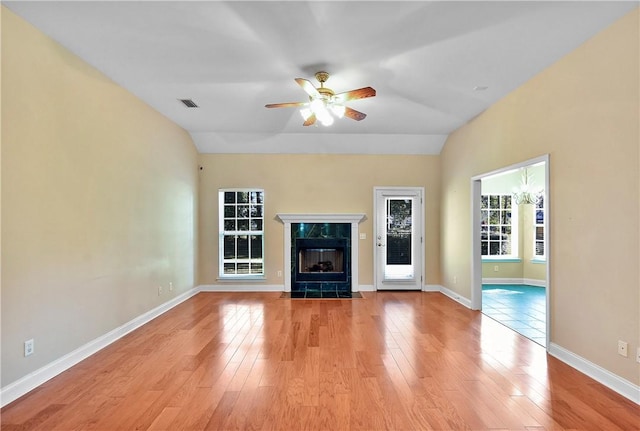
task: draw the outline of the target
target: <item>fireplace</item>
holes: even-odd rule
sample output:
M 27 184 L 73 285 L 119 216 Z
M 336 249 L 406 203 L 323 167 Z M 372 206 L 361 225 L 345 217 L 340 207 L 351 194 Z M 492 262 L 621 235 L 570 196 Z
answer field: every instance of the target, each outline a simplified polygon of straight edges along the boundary
M 347 281 L 347 256 L 345 252 L 347 245 L 347 239 L 343 238 L 297 238 L 295 247 L 296 257 L 296 261 L 295 266 L 296 270 L 295 277 L 296 281 Z
M 358 224 L 365 218 L 365 214 L 276 214 L 284 224 L 284 289 L 291 297 L 310 298 L 351 298 L 354 292 L 358 292 Z

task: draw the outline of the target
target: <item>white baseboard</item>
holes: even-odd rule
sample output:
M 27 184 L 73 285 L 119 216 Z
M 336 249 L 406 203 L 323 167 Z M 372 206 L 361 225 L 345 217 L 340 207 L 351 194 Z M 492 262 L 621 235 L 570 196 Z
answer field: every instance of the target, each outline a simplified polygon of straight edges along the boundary
M 359 285 L 359 291 L 374 291 L 376 290 L 373 285 Z
M 471 309 L 471 300 L 467 298 L 463 297 L 457 293 L 443 286 L 439 286 L 439 291 L 443 294 L 461 304 L 470 309 Z
M 564 362 L 574 368 L 590 377 L 621 395 L 629 399 L 637 404 L 640 404 L 640 386 L 634 384 L 624 379 L 556 344 L 550 343 L 548 350 L 549 354 Z
M 546 280 L 540 280 L 525 278 L 482 278 L 482 284 L 494 284 L 501 285 L 499 284 L 522 285 L 529 285 L 541 287 L 546 287 Z
M 135 318 L 121 326 L 95 339 L 73 351 L 34 371 L 0 389 L 0 406 L 3 407 L 56 376 L 138 328 L 198 293 L 200 289 L 196 287 L 184 293 L 145 313 Z
M 423 285 L 423 287 L 422 291 L 427 292 L 442 292 L 440 291 L 444 288 L 442 286 L 438 285 Z
M 225 284 L 206 285 L 202 285 L 198 286 L 200 292 L 206 292 L 284 292 L 284 285 L 274 285 L 252 284 L 245 284 L 247 285 L 225 283 Z

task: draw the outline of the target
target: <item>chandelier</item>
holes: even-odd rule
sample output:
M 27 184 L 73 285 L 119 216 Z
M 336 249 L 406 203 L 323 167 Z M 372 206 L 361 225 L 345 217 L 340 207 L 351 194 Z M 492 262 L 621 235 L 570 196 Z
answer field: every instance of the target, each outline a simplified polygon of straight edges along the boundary
M 527 168 L 524 168 L 521 177 L 521 183 L 519 187 L 513 192 L 513 198 L 517 205 L 524 204 L 535 204 L 538 200 L 541 192 L 534 192 L 532 187 L 534 183 L 533 180 L 533 175 L 529 174 Z

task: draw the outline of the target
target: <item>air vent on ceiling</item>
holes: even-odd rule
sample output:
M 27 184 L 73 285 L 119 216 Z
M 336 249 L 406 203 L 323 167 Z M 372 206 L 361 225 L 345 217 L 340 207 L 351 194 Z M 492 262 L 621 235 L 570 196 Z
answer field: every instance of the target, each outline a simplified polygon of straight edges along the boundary
M 180 99 L 180 100 L 186 107 L 191 108 L 197 108 L 198 106 L 193 100 L 189 99 Z

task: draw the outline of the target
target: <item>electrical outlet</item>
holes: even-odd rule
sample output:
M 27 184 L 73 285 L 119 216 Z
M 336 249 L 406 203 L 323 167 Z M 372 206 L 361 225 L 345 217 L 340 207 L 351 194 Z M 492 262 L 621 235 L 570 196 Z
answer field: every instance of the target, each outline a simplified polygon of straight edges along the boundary
M 282 272 L 283 271 L 279 270 L 277 272 L 277 277 L 280 278 L 282 277 Z
M 362 240 L 366 240 L 367 236 L 366 238 L 366 233 L 360 233 L 359 235 L 359 239 Z
M 34 352 L 34 341 L 35 340 L 31 339 L 24 342 L 24 357 L 32 355 Z
M 163 288 L 160 284 L 158 287 L 158 296 L 161 296 L 163 292 Z
M 172 282 L 169 282 L 169 291 L 173 291 L 173 286 Z
M 640 363 L 640 347 L 638 347 L 637 350 L 636 362 Z
M 494 267 L 494 272 L 498 272 L 499 271 L 499 267 L 500 266 L 496 265 Z
M 620 340 L 618 340 L 618 354 L 624 357 L 627 357 L 628 355 L 628 343 L 624 341 Z

